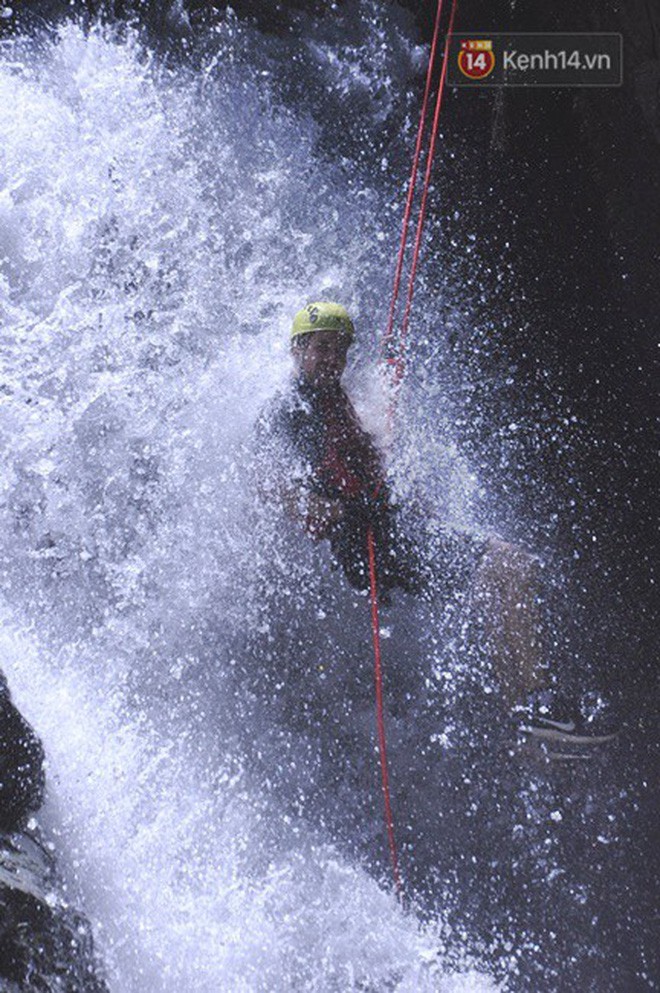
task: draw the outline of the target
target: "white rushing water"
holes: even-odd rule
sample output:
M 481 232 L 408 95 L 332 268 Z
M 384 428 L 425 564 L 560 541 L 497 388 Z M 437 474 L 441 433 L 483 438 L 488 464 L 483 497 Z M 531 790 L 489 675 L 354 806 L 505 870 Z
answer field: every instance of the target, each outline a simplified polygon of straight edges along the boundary
M 259 604 L 272 592 L 259 581 L 259 566 L 272 555 L 254 527 L 246 448 L 259 407 L 287 376 L 287 321 L 305 300 L 334 294 L 355 311 L 364 343 L 357 364 L 372 356 L 370 312 L 383 316 L 398 218 L 385 194 L 318 150 L 319 128 L 309 114 L 278 101 L 271 68 L 297 50 L 292 42 L 268 41 L 229 20 L 202 71 L 163 68 L 133 37 L 65 25 L 54 40 L 6 42 L 0 76 L 0 307 L 2 322 L 0 400 L 3 621 L 0 662 L 19 705 L 43 739 L 48 757 L 49 799 L 42 819 L 57 846 L 71 898 L 90 917 L 113 993 L 309 990 L 487 991 L 497 987 L 471 963 L 444 960 L 442 917 L 422 925 L 322 828 L 258 786 L 246 754 L 245 737 L 264 742 L 266 767 L 280 761 L 258 699 L 247 712 L 238 705 L 234 671 L 247 651 L 245 638 L 263 622 Z M 309 38 L 301 58 L 313 58 L 336 91 L 360 98 L 375 93 L 374 128 L 391 98 L 393 66 L 406 76 L 421 55 L 394 24 L 370 24 L 361 5 L 362 44 L 379 56 L 365 64 L 360 49 Z M 321 580 L 353 618 L 338 631 L 316 614 L 314 639 L 370 663 L 366 604 L 326 571 Z M 439 428 L 420 445 L 409 439 L 406 473 L 440 461 L 450 472 L 451 514 L 462 515 L 471 481 Z M 301 541 L 292 580 L 313 585 L 318 553 Z M 378 383 L 356 372 L 371 422 L 379 424 Z

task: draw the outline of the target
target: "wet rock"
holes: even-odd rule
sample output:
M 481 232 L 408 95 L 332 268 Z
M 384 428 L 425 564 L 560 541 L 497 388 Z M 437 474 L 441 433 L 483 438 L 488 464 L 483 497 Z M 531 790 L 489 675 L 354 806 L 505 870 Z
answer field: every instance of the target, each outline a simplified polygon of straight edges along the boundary
M 28 818 L 41 806 L 45 787 L 43 747 L 31 727 L 12 703 L 4 676 L 0 675 L 0 989 L 5 993 L 56 993 L 106 993 L 107 989 L 94 950 L 90 926 L 84 917 L 67 904 L 53 857 L 41 840 L 34 821 L 27 826 Z

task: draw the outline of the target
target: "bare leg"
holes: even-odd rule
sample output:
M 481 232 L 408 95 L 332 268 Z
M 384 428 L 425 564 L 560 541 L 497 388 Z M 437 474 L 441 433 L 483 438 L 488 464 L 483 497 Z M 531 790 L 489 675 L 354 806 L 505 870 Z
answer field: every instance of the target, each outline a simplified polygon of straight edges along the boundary
M 511 706 L 523 700 L 526 695 L 542 686 L 543 682 L 540 608 L 538 602 L 537 573 L 539 566 L 535 559 L 520 548 L 492 538 L 475 574 L 471 601 L 485 638 L 486 646 L 494 661 L 495 672 L 500 681 L 506 702 Z

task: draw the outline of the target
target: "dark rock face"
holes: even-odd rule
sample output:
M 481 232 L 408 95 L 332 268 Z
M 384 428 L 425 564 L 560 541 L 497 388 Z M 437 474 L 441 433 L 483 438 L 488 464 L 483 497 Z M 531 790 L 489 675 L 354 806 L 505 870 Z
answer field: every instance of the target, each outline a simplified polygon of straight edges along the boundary
M 11 983 L 10 990 L 77 993 L 106 993 L 107 987 L 100 977 L 89 924 L 82 915 L 58 901 L 50 884 L 57 883 L 53 864 L 41 848 L 41 858 L 35 857 L 40 848 L 31 837 L 16 835 L 0 837 L 0 983 L 3 990 L 7 989 L 4 983 Z
M 12 703 L 4 676 L 0 675 L 0 987 L 4 993 L 42 991 L 46 993 L 103 993 L 108 989 L 100 977 L 89 925 L 85 918 L 67 905 L 60 896 L 58 876 L 53 858 L 41 843 L 35 830 L 27 827 L 28 817 L 41 806 L 45 787 L 43 747 L 31 727 Z
M 37 810 L 42 803 L 45 784 L 43 769 L 43 747 L 33 731 L 11 701 L 5 678 L 0 674 L 0 832 L 11 832 L 22 827 L 29 814 Z

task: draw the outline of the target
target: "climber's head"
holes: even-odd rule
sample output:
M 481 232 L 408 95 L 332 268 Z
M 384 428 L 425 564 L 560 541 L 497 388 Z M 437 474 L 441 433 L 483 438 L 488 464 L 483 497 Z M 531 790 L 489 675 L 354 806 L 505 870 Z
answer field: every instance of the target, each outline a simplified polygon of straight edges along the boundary
M 298 312 L 294 319 L 291 331 L 291 348 L 297 376 L 312 385 L 321 387 L 336 385 L 340 380 L 346 365 L 347 353 L 354 337 L 354 326 L 345 308 L 335 303 L 321 302 L 310 304 Z

